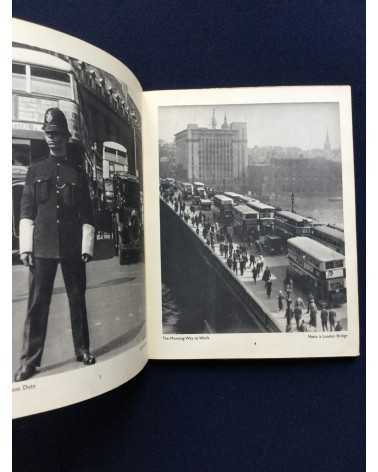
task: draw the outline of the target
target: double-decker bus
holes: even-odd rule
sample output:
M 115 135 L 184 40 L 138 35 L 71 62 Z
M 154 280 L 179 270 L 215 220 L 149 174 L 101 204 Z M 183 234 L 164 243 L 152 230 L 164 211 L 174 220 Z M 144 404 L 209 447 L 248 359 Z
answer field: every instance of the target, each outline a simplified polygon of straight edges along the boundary
M 274 207 L 253 199 L 248 199 L 247 206 L 254 210 L 258 212 L 259 222 L 259 231 L 263 234 L 271 233 L 274 229 L 274 223 L 275 209 Z
M 191 183 L 187 182 L 183 182 L 181 185 L 182 193 L 183 193 L 183 197 L 186 199 L 189 197 L 193 195 L 193 187 Z
M 312 238 L 330 247 L 340 253 L 345 254 L 344 232 L 340 229 L 327 225 L 317 225 L 313 227 Z
M 81 123 L 80 111 L 76 80 L 71 65 L 66 61 L 48 53 L 36 51 L 21 47 L 13 47 L 12 70 L 12 158 L 13 230 L 12 253 L 18 253 L 18 232 L 20 208 L 20 200 L 28 166 L 47 155 L 48 149 L 45 143 L 42 128 L 45 111 L 51 107 L 59 107 L 65 114 L 71 136 L 69 145 L 71 154 L 80 158 L 83 127 Z
M 212 204 L 211 200 L 207 199 L 201 199 L 200 202 L 200 210 L 203 212 L 211 212 L 212 208 Z
M 285 210 L 275 212 L 275 229 L 276 233 L 286 240 L 293 237 L 298 236 L 310 236 L 312 233 L 313 224 L 311 218 L 304 217 L 295 213 Z
M 233 201 L 229 198 L 224 195 L 218 194 L 215 195 L 213 200 L 214 208 L 214 215 L 222 224 L 227 225 L 232 224 L 233 218 Z
M 109 141 L 105 141 L 103 144 L 103 154 L 102 171 L 104 179 L 112 179 L 114 175 L 121 173 L 128 173 L 128 159 L 126 147 L 118 143 Z
M 237 193 L 233 192 L 224 192 L 223 194 L 227 197 L 231 199 L 233 202 L 234 206 L 245 203 L 244 198 L 246 198 Z
M 329 306 L 337 306 L 346 301 L 345 273 L 344 256 L 330 248 L 308 237 L 300 236 L 288 239 L 287 243 L 289 267 L 288 272 L 293 279 L 297 279 L 300 283 L 306 287 L 309 292 L 313 294 L 320 303 L 324 302 Z
M 206 198 L 205 184 L 201 182 L 198 181 L 194 182 L 193 183 L 193 195 L 199 197 L 203 199 Z
M 235 231 L 241 236 L 246 236 L 253 233 L 257 232 L 258 224 L 258 212 L 241 203 L 233 208 L 234 222 Z

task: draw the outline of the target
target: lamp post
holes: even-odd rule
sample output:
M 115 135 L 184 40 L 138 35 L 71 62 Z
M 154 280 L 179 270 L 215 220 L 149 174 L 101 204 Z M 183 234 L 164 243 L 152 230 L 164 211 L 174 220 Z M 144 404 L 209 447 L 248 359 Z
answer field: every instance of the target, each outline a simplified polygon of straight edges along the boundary
M 293 191 L 291 194 L 291 209 L 292 213 L 295 213 L 294 206 L 295 197 Z

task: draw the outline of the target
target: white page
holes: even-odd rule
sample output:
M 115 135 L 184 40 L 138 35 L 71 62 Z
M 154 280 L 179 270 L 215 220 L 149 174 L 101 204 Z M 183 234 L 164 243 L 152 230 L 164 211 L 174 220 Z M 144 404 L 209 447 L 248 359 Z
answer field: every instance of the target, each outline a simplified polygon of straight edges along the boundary
M 145 155 L 145 172 L 146 186 L 149 190 L 145 200 L 146 230 L 146 260 L 149 357 L 161 359 L 252 358 L 311 357 L 353 356 L 359 353 L 358 301 L 353 148 L 350 87 L 322 86 L 308 87 L 285 87 L 158 91 L 144 92 L 144 112 L 143 139 Z M 341 310 L 345 325 L 340 332 L 323 332 L 319 326 L 306 332 L 285 332 L 283 315 L 267 310 L 269 320 L 282 332 L 214 332 L 205 322 L 200 329 L 189 328 L 185 331 L 164 324 L 162 309 L 162 288 L 159 193 L 159 156 L 159 139 L 165 139 L 169 144 L 174 142 L 174 134 L 184 131 L 190 123 L 201 128 L 211 128 L 212 110 L 216 110 L 219 129 L 223 119 L 222 110 L 239 110 L 235 121 L 249 121 L 243 118 L 242 107 L 276 106 L 280 117 L 285 117 L 284 109 L 300 106 L 310 110 L 323 106 L 337 108 L 337 117 L 331 122 L 332 130 L 337 137 L 341 155 L 343 221 L 344 225 L 347 304 L 343 304 Z M 254 124 L 262 137 L 265 132 L 266 145 L 270 144 L 268 135 L 279 137 L 281 123 L 275 121 L 270 118 L 260 127 L 265 114 L 256 115 Z M 235 275 L 226 268 L 224 259 L 218 255 L 205 255 L 211 266 L 217 258 L 217 268 L 221 263 L 220 278 L 235 279 Z M 174 282 L 176 288 L 180 285 L 181 273 L 184 280 L 195 283 L 195 275 L 190 279 L 184 277 L 191 262 L 186 260 L 187 265 L 176 271 L 177 276 Z M 288 132 L 295 144 L 296 133 L 303 128 L 297 118 L 294 128 Z M 318 125 L 314 120 L 308 131 L 302 129 L 301 134 L 319 133 Z M 181 293 L 187 291 L 189 297 L 195 298 L 198 294 L 188 284 L 187 288 L 181 286 Z M 202 308 L 193 303 L 194 309 L 186 311 L 187 319 Z M 188 172 L 181 180 L 203 180 L 193 173 L 189 177 Z M 192 234 L 191 241 L 196 238 L 193 225 L 188 224 L 186 231 Z M 253 287 L 250 283 L 240 285 L 246 286 L 250 296 L 255 297 Z M 177 265 L 186 249 L 184 245 L 177 255 Z M 327 123 L 323 123 L 322 146 L 327 132 Z M 193 252 L 193 264 L 197 264 L 196 254 L 192 247 L 187 246 L 187 250 Z M 260 295 L 256 298 L 264 309 L 266 301 Z M 273 281 L 273 293 L 275 297 L 277 292 L 276 277 Z M 207 114 L 206 122 L 199 110 L 201 106 Z M 248 146 L 253 146 L 253 136 L 248 135 Z M 169 117 L 167 113 L 161 118 L 161 110 L 171 110 Z M 305 112 L 303 120 L 307 120 L 312 113 Z M 320 308 L 317 313 L 317 323 L 320 322 Z M 308 314 L 304 326 L 308 325 Z M 207 244 L 202 240 L 200 247 Z M 175 213 L 171 207 L 168 212 Z
M 49 316 L 49 323 L 40 370 L 28 380 L 13 383 L 13 416 L 18 417 L 49 410 L 85 400 L 110 390 L 128 381 L 143 368 L 147 360 L 147 352 L 145 334 L 145 294 L 143 261 L 123 265 L 119 263 L 108 235 L 98 235 L 95 247 L 94 260 L 87 265 L 87 277 L 86 296 L 91 351 L 96 355 L 96 364 L 87 366 L 75 360 L 66 291 L 58 268 Z M 47 28 L 15 19 L 13 26 L 13 41 L 21 46 L 15 52 L 19 62 L 23 53 L 27 74 L 33 70 L 29 64 L 42 56 L 59 68 L 63 62 L 68 69 L 71 58 L 86 62 L 86 72 L 95 71 L 97 80 L 104 79 L 104 87 L 112 86 L 115 92 L 127 100 L 136 117 L 141 112 L 142 89 L 134 74 L 120 62 L 105 52 L 80 40 Z M 28 290 L 27 280 L 28 269 L 16 262 L 13 266 L 13 362 L 15 371 L 19 365 Z M 24 104 L 23 113 L 30 112 L 23 123 L 17 116 L 13 124 L 13 137 L 16 146 L 24 142 L 21 132 L 31 133 L 28 139 L 33 141 L 35 129 L 39 131 L 41 124 L 35 116 L 44 112 L 41 105 L 57 106 L 54 98 L 47 96 L 42 100 L 28 90 L 23 94 L 14 90 L 15 100 Z M 100 137 L 94 134 L 93 140 L 114 141 L 114 135 L 126 136 L 122 123 L 127 127 L 127 147 L 118 145 L 118 150 L 126 149 L 128 170 L 141 168 L 141 150 L 137 149 L 132 132 L 139 133 L 122 114 L 118 113 L 116 123 L 119 129 L 104 132 Z M 87 96 L 81 87 L 82 96 L 79 102 L 79 112 L 83 113 L 93 89 L 88 89 Z M 91 103 L 96 111 L 101 106 L 105 111 L 105 100 L 96 95 Z M 103 124 L 105 131 L 107 123 L 113 124 L 110 113 L 117 114 L 113 101 Z M 100 245 L 106 253 L 96 260 L 96 250 Z M 42 94 L 48 95 L 45 83 L 42 87 Z M 85 120 L 91 120 L 91 111 L 85 114 Z M 89 131 L 97 129 L 86 121 Z M 122 169 L 126 169 L 125 161 L 120 159 Z M 19 102 L 14 110 L 20 113 Z M 58 52 L 58 59 L 50 54 Z M 84 151 L 90 154 L 91 150 L 87 147 Z M 84 85 L 75 81 L 78 88 Z M 107 90 L 101 92 L 107 98 Z M 132 152 L 132 138 L 134 142 L 134 152 Z M 34 112 L 29 110 L 36 104 Z

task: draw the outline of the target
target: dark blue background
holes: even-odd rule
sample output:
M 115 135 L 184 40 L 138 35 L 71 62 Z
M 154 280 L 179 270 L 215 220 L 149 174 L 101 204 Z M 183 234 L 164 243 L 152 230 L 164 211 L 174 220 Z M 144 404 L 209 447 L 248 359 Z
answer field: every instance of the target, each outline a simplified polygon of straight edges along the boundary
M 121 388 L 93 400 L 52 412 L 14 421 L 14 470 L 110 471 L 121 470 L 157 472 L 178 471 L 257 471 L 356 472 L 364 469 L 365 292 L 365 6 L 362 0 L 201 1 L 153 0 L 106 1 L 92 0 L 15 0 L 12 7 L 14 16 L 55 28 L 83 39 L 107 51 L 127 64 L 135 72 L 145 90 L 265 85 L 348 84 L 352 85 L 355 165 L 356 176 L 360 289 L 361 357 L 356 359 L 244 361 L 184 361 L 150 362 L 141 374 Z

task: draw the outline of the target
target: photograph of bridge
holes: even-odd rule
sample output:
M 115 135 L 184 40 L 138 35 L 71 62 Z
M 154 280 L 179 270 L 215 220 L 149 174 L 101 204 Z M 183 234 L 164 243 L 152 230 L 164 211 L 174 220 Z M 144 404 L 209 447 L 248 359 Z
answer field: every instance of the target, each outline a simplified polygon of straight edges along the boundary
M 339 110 L 338 103 L 293 103 L 198 106 L 163 106 L 159 108 L 159 147 L 162 301 L 163 333 L 248 333 L 332 331 L 348 331 L 342 187 L 342 165 Z

